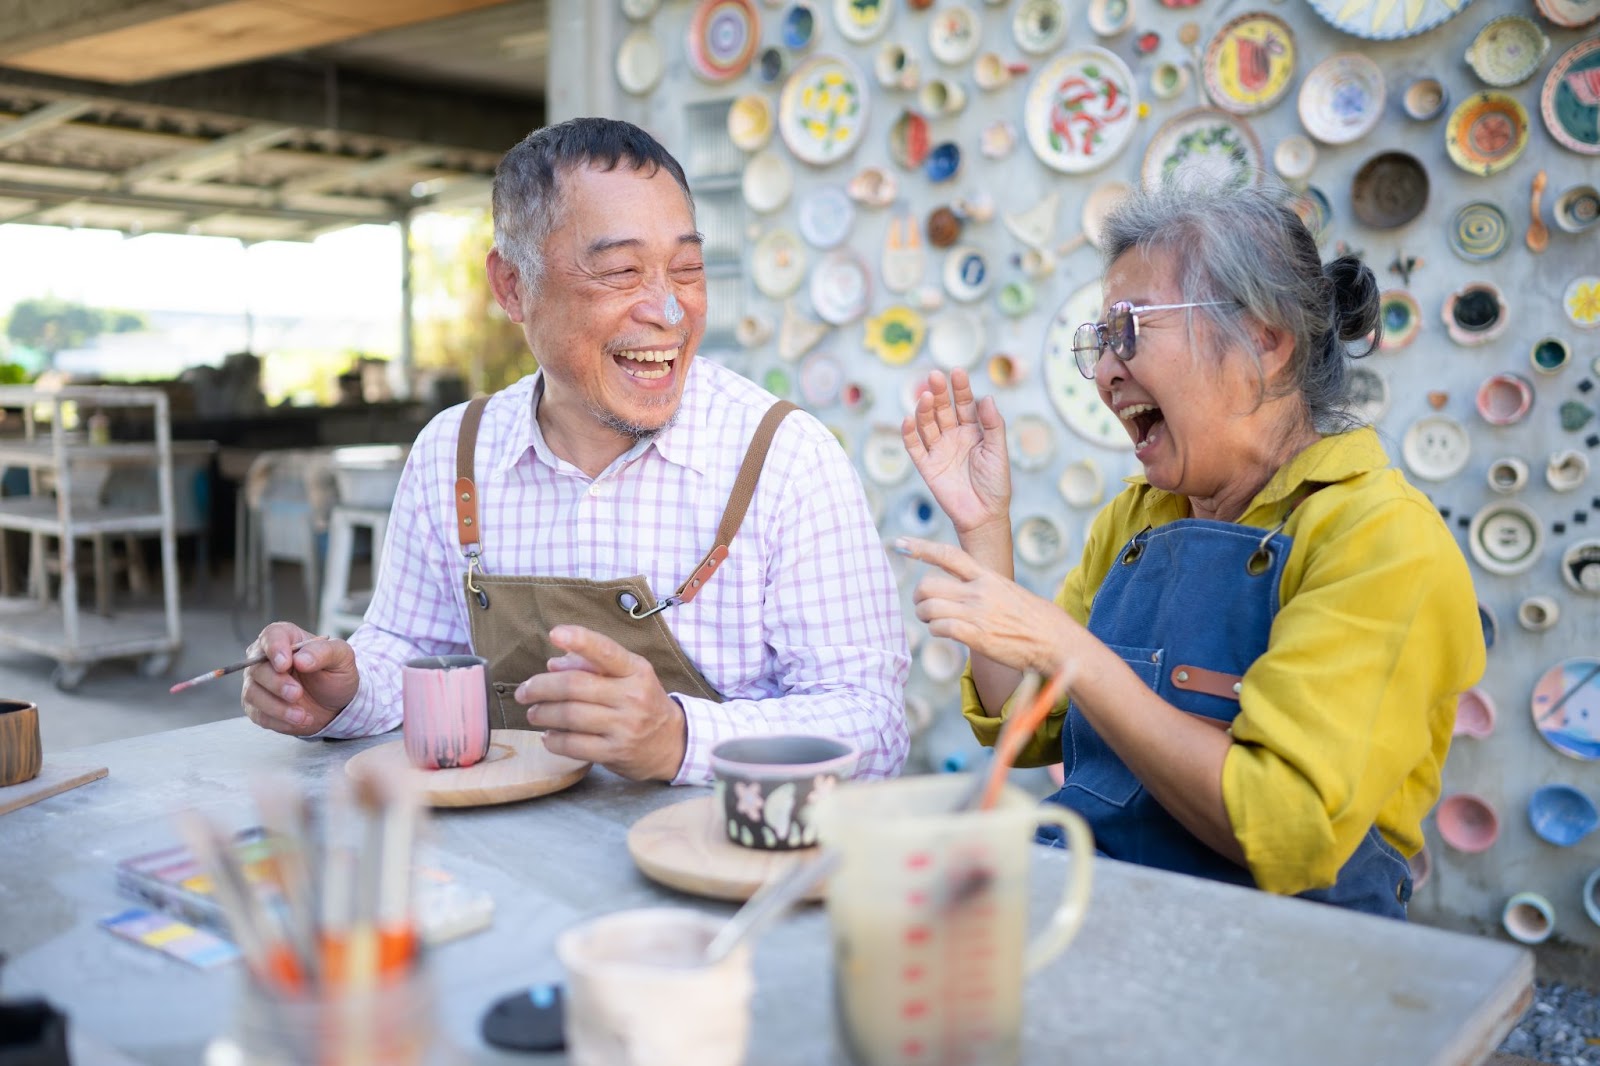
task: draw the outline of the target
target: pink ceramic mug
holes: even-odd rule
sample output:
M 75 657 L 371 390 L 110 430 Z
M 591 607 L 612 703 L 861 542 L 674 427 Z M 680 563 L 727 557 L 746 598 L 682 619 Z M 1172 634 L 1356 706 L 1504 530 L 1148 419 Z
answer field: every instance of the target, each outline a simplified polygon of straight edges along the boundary
M 407 661 L 402 668 L 404 744 L 409 761 L 419 769 L 431 770 L 472 766 L 485 758 L 490 744 L 485 675 L 486 659 L 472 655 L 425 656 Z

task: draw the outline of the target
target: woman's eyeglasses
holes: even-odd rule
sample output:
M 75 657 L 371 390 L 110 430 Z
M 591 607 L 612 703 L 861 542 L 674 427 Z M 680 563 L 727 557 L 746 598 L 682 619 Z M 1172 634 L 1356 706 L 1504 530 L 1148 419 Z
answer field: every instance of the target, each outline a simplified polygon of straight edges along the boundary
M 1193 302 L 1176 304 L 1135 306 L 1124 300 L 1110 305 L 1106 321 L 1098 323 L 1086 322 L 1079 326 L 1074 336 L 1073 349 L 1078 368 L 1086 379 L 1094 379 L 1096 367 L 1103 352 L 1108 349 L 1121 361 L 1126 362 L 1134 357 L 1139 328 L 1139 316 L 1149 312 L 1225 305 L 1228 301 Z

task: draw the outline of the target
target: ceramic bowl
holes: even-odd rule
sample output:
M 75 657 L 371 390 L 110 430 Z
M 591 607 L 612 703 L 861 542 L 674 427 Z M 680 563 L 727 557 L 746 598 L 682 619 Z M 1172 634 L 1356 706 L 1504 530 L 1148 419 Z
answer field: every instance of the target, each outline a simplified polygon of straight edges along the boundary
M 1035 293 L 1033 288 L 1027 281 L 1015 280 L 1005 284 L 999 291 L 997 301 L 1001 311 L 1009 317 L 1019 317 L 1031 311 L 1035 303 Z
M 992 355 L 987 362 L 986 367 L 989 378 L 996 387 L 1007 388 L 1016 386 L 1027 377 L 1025 365 L 1013 355 L 1003 352 Z
M 1477 392 L 1476 405 L 1480 416 L 1491 425 L 1506 426 L 1520 422 L 1527 414 L 1533 402 L 1534 394 L 1531 382 L 1520 375 L 1507 372 L 1493 375 L 1484 381 Z
M 1019 48 L 1025 53 L 1032 55 L 1046 55 L 1056 50 L 1065 39 L 1068 27 L 1068 15 L 1062 0 L 1023 0 L 1014 14 L 1012 24 L 1013 36 Z
M 1352 180 L 1351 191 L 1352 208 L 1359 221 L 1374 229 L 1392 229 L 1405 225 L 1421 214 L 1427 204 L 1429 192 L 1429 176 L 1421 161 L 1409 153 L 1398 151 L 1386 151 L 1372 157 L 1362 164 Z
M 942 638 L 930 637 L 921 649 L 918 658 L 918 663 L 923 673 L 929 680 L 941 683 L 950 683 L 960 676 L 965 666 L 967 655 L 965 647 L 954 641 Z
M 1420 308 L 1414 296 L 1403 289 L 1392 289 L 1381 293 L 1379 313 L 1383 329 L 1380 351 L 1395 351 L 1404 348 L 1416 338 L 1422 327 L 1422 317 Z
M 929 157 L 930 143 L 928 123 L 926 118 L 915 112 L 907 110 L 901 112 L 891 126 L 889 136 L 889 151 L 891 159 L 902 168 L 913 170 L 922 167 Z
M 856 174 L 847 185 L 846 190 L 851 199 L 867 207 L 878 208 L 886 207 L 894 201 L 898 191 L 898 182 L 892 174 L 880 167 L 866 167 Z
M 967 100 L 965 91 L 958 82 L 941 78 L 928 80 L 920 89 L 918 99 L 923 111 L 931 118 L 949 117 L 958 114 L 965 108 Z
M 1489 488 L 1494 492 L 1506 495 L 1514 494 L 1524 488 L 1528 480 L 1529 470 L 1527 463 L 1516 457 L 1504 457 L 1490 462 L 1486 472 L 1486 480 Z
M 1498 627 L 1498 621 L 1495 612 L 1487 605 L 1479 600 L 1477 607 L 1481 632 L 1486 650 L 1491 650 L 1497 641 Z
M 1497 839 L 1499 830 L 1498 815 L 1490 803 L 1477 795 L 1463 792 L 1450 795 L 1441 802 L 1437 811 L 1436 820 L 1440 837 L 1451 847 L 1466 853 L 1480 853 L 1491 848 Z
M 1430 880 L 1433 866 L 1430 849 L 1425 844 L 1407 861 L 1411 871 L 1413 893 L 1420 891 L 1423 887 Z
M 1049 422 L 1038 415 L 1024 414 L 1012 420 L 1008 429 L 1008 449 L 1013 464 L 1018 468 L 1025 471 L 1039 470 L 1046 466 L 1054 456 L 1056 448 L 1055 434 Z
M 843 740 L 817 736 L 773 735 L 735 738 L 718 742 L 711 751 L 710 760 L 726 835 L 736 845 L 763 850 L 791 850 L 815 845 L 817 836 L 811 821 L 814 802 L 853 774 L 858 760 L 858 750 Z
M 1104 475 L 1092 457 L 1086 457 L 1068 465 L 1058 480 L 1058 490 L 1068 505 L 1077 508 L 1086 508 L 1099 505 L 1103 498 L 1104 490 Z
M 890 90 L 903 90 L 915 87 L 906 83 L 906 76 L 908 69 L 915 69 L 915 60 L 904 45 L 894 42 L 887 42 L 880 46 L 874 58 L 874 75 L 881 87 Z
M 929 354 L 937 366 L 946 370 L 971 367 L 981 355 L 984 343 L 984 331 L 982 319 L 978 313 L 962 308 L 952 308 L 936 316 L 931 324 L 928 337 Z
M 812 246 L 821 250 L 832 249 L 843 243 L 850 234 L 855 218 L 854 204 L 843 188 L 831 185 L 819 185 L 811 188 L 799 197 L 797 208 L 797 224 L 802 237 Z
M 1473 559 L 1487 572 L 1503 575 L 1513 575 L 1525 572 L 1537 562 L 1542 553 L 1544 541 L 1544 522 L 1530 507 L 1513 500 L 1492 502 L 1481 509 L 1471 519 L 1468 531 L 1468 546 Z
M 1595 925 L 1600 926 L 1600 867 L 1597 867 L 1586 879 L 1583 886 L 1583 903 L 1586 914 Z
M 1555 918 L 1552 906 L 1542 895 L 1530 892 L 1521 892 L 1512 896 L 1505 905 L 1502 915 L 1502 925 L 1512 938 L 1522 943 L 1532 945 L 1541 943 L 1550 937 L 1555 927 Z
M 1458 700 L 1453 735 L 1483 739 L 1493 734 L 1497 718 L 1496 706 L 1488 693 L 1480 688 L 1474 687 L 1463 693 Z
M 1408 469 L 1419 478 L 1430 481 L 1444 481 L 1462 472 L 1470 456 L 1471 439 L 1464 426 L 1448 415 L 1435 414 L 1421 417 L 1409 427 L 1402 438 L 1402 456 Z
M 805 357 L 798 367 L 798 383 L 801 396 L 809 408 L 814 409 L 830 406 L 840 401 L 844 377 L 843 366 L 835 356 L 826 352 L 813 352 Z
M 1507 87 L 1519 84 L 1531 77 L 1549 51 L 1551 42 L 1532 19 L 1521 15 L 1507 15 L 1490 20 L 1476 35 L 1464 58 L 1477 76 L 1486 84 L 1497 87 Z
M 1569 785 L 1557 783 L 1539 787 L 1531 796 L 1528 805 L 1528 814 L 1533 830 L 1541 839 L 1561 847 L 1569 847 L 1579 842 L 1600 826 L 1600 811 L 1584 792 Z
M 1563 553 L 1561 563 L 1561 577 L 1570 589 L 1591 595 L 1600 595 L 1600 540 L 1591 539 L 1578 542 L 1568 547 Z
M 930 182 L 942 182 L 952 179 L 959 170 L 961 157 L 959 146 L 952 142 L 945 142 L 934 147 L 928 154 L 923 169 Z
M 1309 138 L 1297 134 L 1286 137 L 1275 146 L 1273 153 L 1274 168 L 1287 184 L 1297 187 L 1304 184 L 1314 169 L 1317 158 L 1317 151 Z
M 1545 632 L 1558 623 L 1560 615 L 1560 603 L 1551 596 L 1534 596 L 1524 599 L 1519 605 L 1517 615 L 1519 624 L 1525 629 L 1531 632 Z
M 970 303 L 983 297 L 988 291 L 992 282 L 992 272 L 987 256 L 977 247 L 970 245 L 961 245 L 953 248 L 947 253 L 942 272 L 944 287 L 952 298 L 963 303 Z
M 1559 228 L 1569 233 L 1582 233 L 1600 222 L 1600 190 L 1593 185 L 1584 184 L 1571 187 L 1563 191 L 1553 204 L 1552 211 L 1553 218 Z
M 1589 459 L 1585 453 L 1574 449 L 1565 449 L 1553 453 L 1548 457 L 1545 472 L 1545 479 L 1550 488 L 1558 492 L 1570 492 L 1582 486 L 1588 477 L 1590 466 Z
M 786 9 L 780 21 L 780 36 L 783 46 L 793 52 L 802 51 L 811 45 L 815 37 L 818 21 L 815 11 L 808 4 L 798 3 Z
M 1402 106 L 1406 114 L 1415 121 L 1426 121 L 1436 118 L 1443 113 L 1449 102 L 1449 94 L 1439 79 L 1431 77 L 1419 77 L 1409 82 L 1402 96 Z
M 1067 537 L 1055 519 L 1040 515 L 1027 518 L 1018 524 L 1015 533 L 1016 554 L 1025 564 L 1036 567 L 1049 566 L 1060 560 L 1067 551 Z
M 1572 354 L 1570 345 L 1560 338 L 1550 336 L 1536 341 L 1530 350 L 1530 363 L 1535 371 L 1546 374 L 1553 374 L 1564 368 L 1570 360 Z
M 980 148 L 981 154 L 990 159 L 1004 159 L 1014 150 L 1017 139 L 1017 131 L 1013 124 L 1005 120 L 996 120 L 985 127 L 981 135 Z
M 1442 309 L 1442 317 L 1452 340 L 1464 346 L 1475 346 L 1485 344 L 1499 337 L 1509 325 L 1509 308 L 1498 287 L 1488 282 L 1473 282 L 1457 290 L 1446 299 Z
M 742 179 L 742 192 L 747 205 L 758 214 L 767 214 L 777 211 L 787 204 L 794 188 L 794 172 L 787 160 L 787 154 L 773 148 L 768 148 L 753 155 L 746 164 Z
M 1123 32 L 1131 25 L 1134 15 L 1132 0 L 1090 0 L 1087 13 L 1088 24 L 1095 34 L 1102 37 L 1113 37 Z
M 1565 289 L 1562 296 L 1562 307 L 1569 321 L 1579 329 L 1600 329 L 1600 276 L 1588 275 L 1574 278 Z
M 1302 126 L 1316 139 L 1328 144 L 1339 145 L 1351 143 L 1369 134 L 1381 119 L 1386 99 L 1386 88 L 1383 74 L 1376 62 L 1361 53 L 1343 52 L 1328 57 L 1317 64 L 1304 78 L 1296 103 Z
M 962 220 L 950 207 L 941 205 L 929 213 L 925 225 L 925 231 L 928 242 L 933 248 L 948 248 L 956 244 L 961 234 L 963 226 Z
M 775 124 L 774 112 L 769 98 L 763 93 L 747 93 L 737 98 L 730 107 L 727 118 L 728 133 L 735 146 L 749 154 L 765 148 L 771 139 Z
M 1486 201 L 1476 201 L 1463 206 L 1456 212 L 1448 231 L 1448 238 L 1453 252 L 1467 261 L 1487 261 L 1501 254 L 1510 241 L 1511 229 L 1504 211 L 1496 204 Z
M 1149 78 L 1149 84 L 1152 95 L 1161 100 L 1168 100 L 1176 98 L 1187 88 L 1190 76 L 1188 67 L 1169 60 L 1159 62 L 1152 67 Z
M 665 57 L 659 41 L 648 27 L 638 27 L 631 31 L 620 44 L 615 63 L 615 72 L 620 86 L 627 92 L 634 95 L 647 95 L 659 84 L 665 69 Z

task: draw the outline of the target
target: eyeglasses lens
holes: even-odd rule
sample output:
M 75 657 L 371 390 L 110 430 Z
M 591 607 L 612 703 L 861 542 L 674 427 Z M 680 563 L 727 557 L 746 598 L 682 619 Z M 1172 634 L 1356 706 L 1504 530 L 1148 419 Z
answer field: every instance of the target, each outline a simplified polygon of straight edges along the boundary
M 1084 323 L 1078 327 L 1073 339 L 1073 348 L 1078 368 L 1085 378 L 1093 378 L 1102 349 L 1103 326 L 1093 323 Z

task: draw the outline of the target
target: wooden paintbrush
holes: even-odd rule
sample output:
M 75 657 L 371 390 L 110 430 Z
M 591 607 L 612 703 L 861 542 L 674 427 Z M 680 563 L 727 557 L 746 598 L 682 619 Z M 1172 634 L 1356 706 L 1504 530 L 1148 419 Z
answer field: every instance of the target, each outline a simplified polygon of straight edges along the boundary
M 174 694 L 203 683 L 265 663 L 268 657 L 263 652 L 248 658 L 207 672 L 171 686 L 168 694 Z M 316 636 L 291 645 L 291 651 L 297 651 L 315 641 L 332 639 L 326 636 Z

